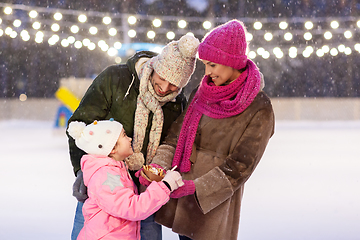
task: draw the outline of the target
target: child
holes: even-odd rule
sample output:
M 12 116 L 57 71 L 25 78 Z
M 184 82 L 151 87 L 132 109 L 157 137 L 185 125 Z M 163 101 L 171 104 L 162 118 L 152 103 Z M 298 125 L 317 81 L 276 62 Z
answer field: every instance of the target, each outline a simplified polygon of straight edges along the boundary
M 88 154 L 81 158 L 81 168 L 83 172 L 84 182 L 88 189 L 89 198 L 85 202 L 83 208 L 83 213 L 85 220 L 85 224 L 77 239 L 140 239 L 140 220 L 145 219 L 156 211 L 169 200 L 169 194 L 183 184 L 180 174 L 175 171 L 168 171 L 162 181 L 158 182 L 153 181 L 149 186 L 146 191 L 139 195 L 137 193 L 136 187 L 129 174 L 124 159 L 133 154 L 131 143 L 132 139 L 127 136 L 122 125 L 118 122 L 111 119 L 110 120 L 96 121 L 86 126 L 84 122 L 71 122 L 68 129 L 69 135 L 74 138 L 77 146 Z

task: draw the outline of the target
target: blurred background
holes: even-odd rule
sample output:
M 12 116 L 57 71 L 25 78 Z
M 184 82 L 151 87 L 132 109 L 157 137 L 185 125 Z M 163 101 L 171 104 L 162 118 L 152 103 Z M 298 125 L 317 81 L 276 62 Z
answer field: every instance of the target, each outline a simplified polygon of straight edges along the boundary
M 89 0 L 85 1 L 67 0 L 18 0 L 16 1 L 0 1 L 0 98 L 54 98 L 54 94 L 59 87 L 61 78 L 93 78 L 108 65 L 122 63 L 137 50 L 149 49 L 156 51 L 172 40 L 177 40 L 184 34 L 193 34 L 200 40 L 212 28 L 234 18 L 241 20 L 246 24 L 249 34 L 246 38 L 250 41 L 249 56 L 259 67 L 265 77 L 266 85 L 265 90 L 270 97 L 359 97 L 360 74 L 358 68 L 360 64 L 360 3 L 355 0 L 273 0 L 169 0 L 165 1 L 153 0 Z M 197 85 L 203 74 L 203 64 L 198 62 L 196 72 L 186 90 L 186 94 Z

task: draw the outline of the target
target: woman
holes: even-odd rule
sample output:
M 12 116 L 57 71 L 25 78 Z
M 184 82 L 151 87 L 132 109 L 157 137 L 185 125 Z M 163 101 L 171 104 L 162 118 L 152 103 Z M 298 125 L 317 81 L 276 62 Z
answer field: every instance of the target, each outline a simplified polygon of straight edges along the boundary
M 205 75 L 198 88 L 193 92 L 191 102 L 187 109 L 172 125 L 164 142 L 158 149 L 152 163 L 167 169 L 177 165 L 182 175 L 185 185 L 174 191 L 171 195 L 171 200 L 156 213 L 155 221 L 168 227 L 180 235 L 180 239 L 208 240 L 215 239 L 237 239 L 239 223 L 241 200 L 244 188 L 244 184 L 248 179 L 261 159 L 268 142 L 274 131 L 274 115 L 270 100 L 261 89 L 261 74 L 256 66 L 246 55 L 247 43 L 245 38 L 246 30 L 242 22 L 235 19 L 217 27 L 207 34 L 199 46 L 199 56 L 205 65 Z M 145 184 L 144 179 L 139 180 Z

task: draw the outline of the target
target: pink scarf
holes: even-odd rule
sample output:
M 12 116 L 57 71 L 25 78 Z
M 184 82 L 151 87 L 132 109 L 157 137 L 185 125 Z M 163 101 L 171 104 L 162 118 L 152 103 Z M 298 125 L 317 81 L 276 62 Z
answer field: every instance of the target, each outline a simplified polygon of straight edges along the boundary
M 187 110 L 180 133 L 172 165 L 174 167 L 176 164 L 181 172 L 189 172 L 191 167 L 190 157 L 195 137 L 199 122 L 203 114 L 212 118 L 218 119 L 231 117 L 239 114 L 245 110 L 252 102 L 258 93 L 260 89 L 261 78 L 260 73 L 256 65 L 250 60 L 248 59 L 246 69 L 236 80 L 225 86 L 215 86 L 210 77 L 206 76 L 203 78 L 199 88 Z

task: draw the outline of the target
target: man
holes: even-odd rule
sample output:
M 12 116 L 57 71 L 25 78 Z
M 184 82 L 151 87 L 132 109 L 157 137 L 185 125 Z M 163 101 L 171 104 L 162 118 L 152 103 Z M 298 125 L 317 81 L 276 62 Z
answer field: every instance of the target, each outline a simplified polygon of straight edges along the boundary
M 147 51 L 139 52 L 129 59 L 126 64 L 110 66 L 97 76 L 85 94 L 79 106 L 68 122 L 81 121 L 88 124 L 96 120 L 103 120 L 111 118 L 122 123 L 126 133 L 133 137 L 133 144 L 134 154 L 126 160 L 132 175 L 145 164 L 150 164 L 160 142 L 164 137 L 172 122 L 180 115 L 186 104 L 186 98 L 181 92 L 188 82 L 195 69 L 195 59 L 199 41 L 191 35 L 185 35 L 178 41 L 173 41 L 164 47 L 160 55 Z M 69 149 L 71 160 L 76 178 L 73 188 L 73 194 L 78 200 L 72 235 L 72 239 L 76 239 L 83 225 L 82 206 L 87 197 L 80 167 L 80 159 L 85 153 L 76 147 L 74 140 L 69 136 Z M 154 217 L 150 216 L 147 220 L 142 221 L 141 228 L 142 239 L 161 239 L 161 226 L 154 222 Z

